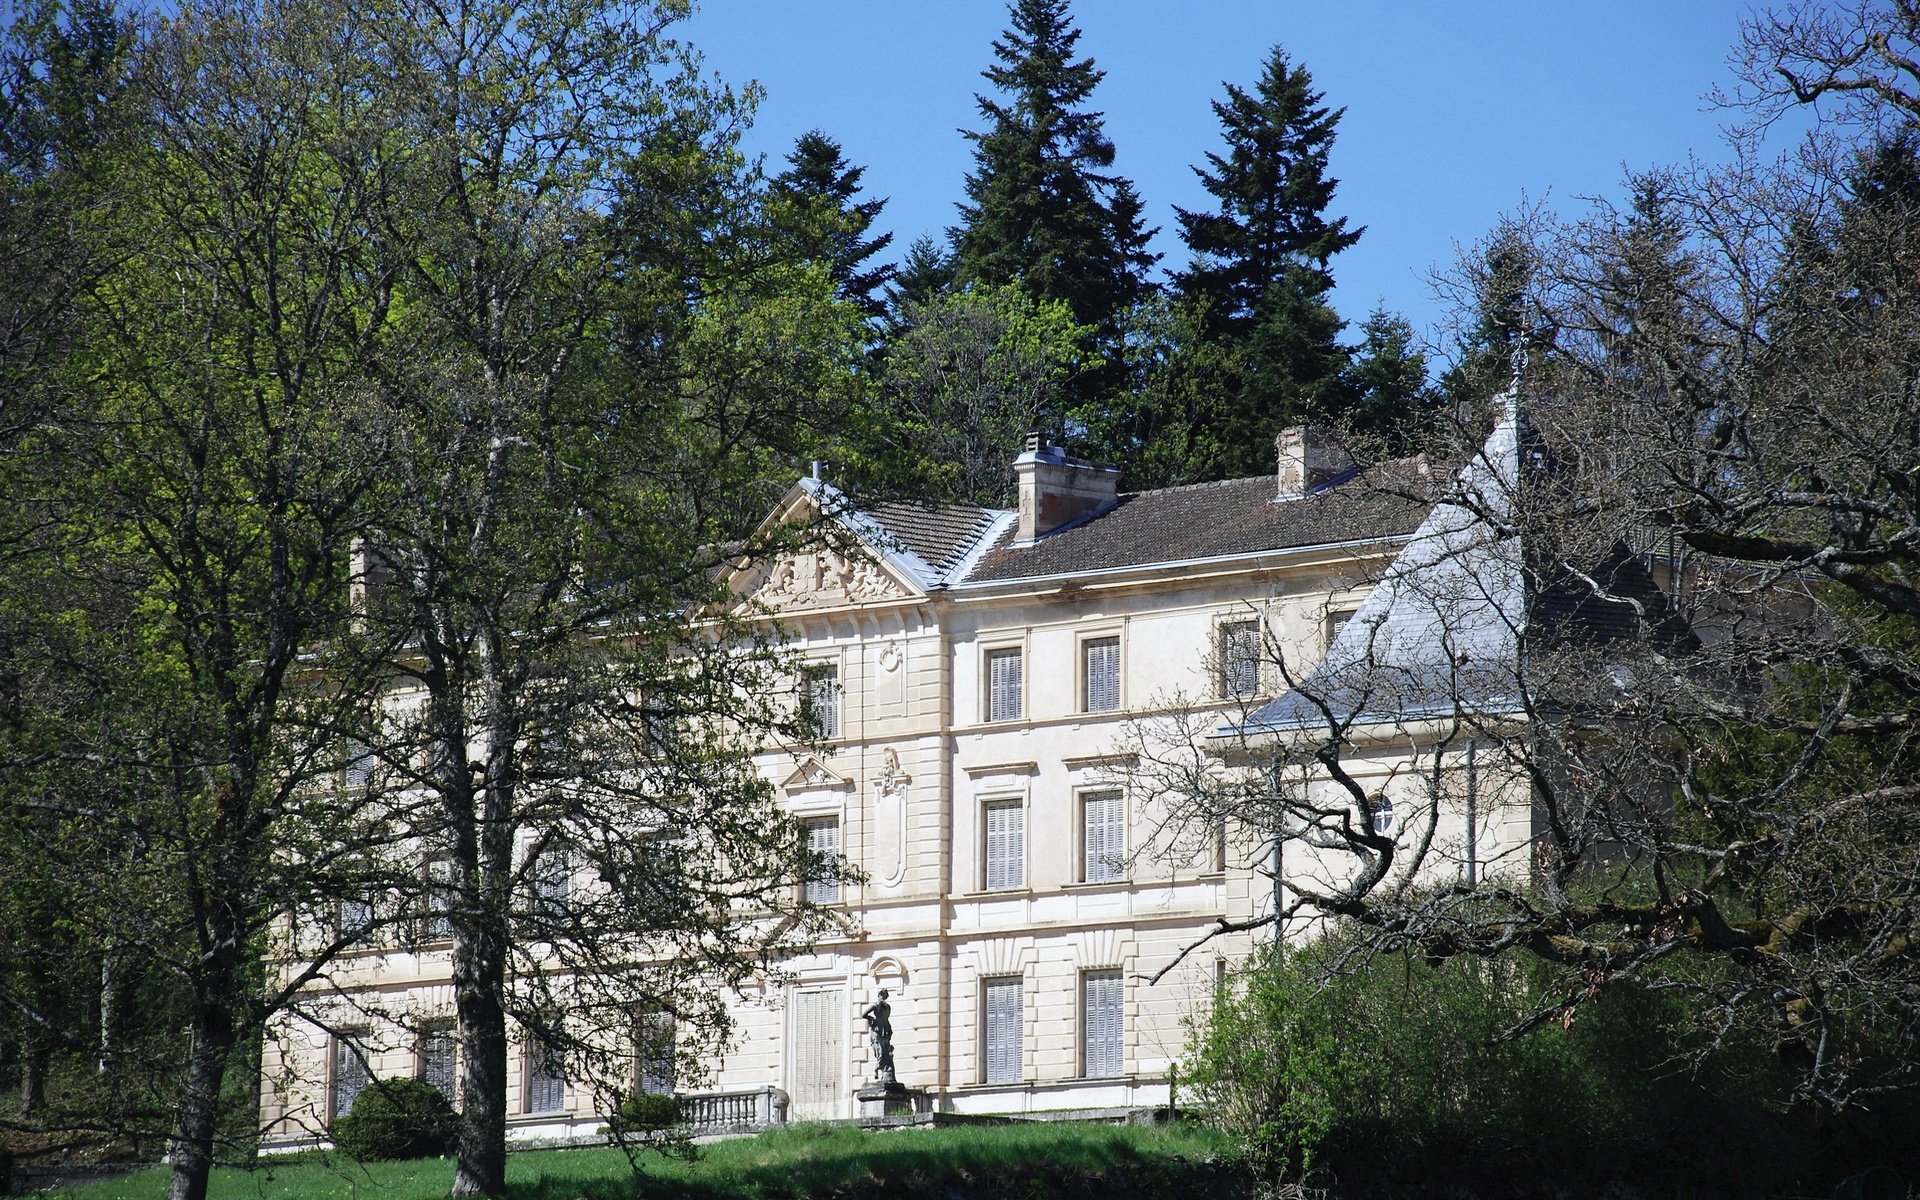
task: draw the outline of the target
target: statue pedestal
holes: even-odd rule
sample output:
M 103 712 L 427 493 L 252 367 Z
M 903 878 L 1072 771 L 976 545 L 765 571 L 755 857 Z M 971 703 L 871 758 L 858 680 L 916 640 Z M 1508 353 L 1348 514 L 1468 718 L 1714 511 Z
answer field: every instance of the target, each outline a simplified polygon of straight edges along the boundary
M 910 1115 L 916 1111 L 919 1094 L 916 1089 L 910 1089 L 891 1079 L 875 1081 L 855 1091 L 855 1098 L 860 1102 L 860 1116 L 864 1118 Z

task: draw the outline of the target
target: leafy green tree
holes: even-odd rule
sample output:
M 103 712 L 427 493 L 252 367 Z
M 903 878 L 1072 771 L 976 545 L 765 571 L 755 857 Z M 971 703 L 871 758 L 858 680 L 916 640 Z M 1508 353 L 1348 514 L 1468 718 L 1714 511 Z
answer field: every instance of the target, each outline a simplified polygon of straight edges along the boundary
M 1075 325 L 1064 302 L 1037 302 L 1016 286 L 968 288 L 925 305 L 909 303 L 903 311 L 909 326 L 891 341 L 879 374 L 880 405 L 888 430 L 889 459 L 898 478 L 920 477 L 923 497 L 1002 507 L 1011 501 L 1012 479 L 1009 464 L 1029 431 L 1046 427 L 1059 409 L 1074 378 L 1085 368 L 1084 327 Z
M 1121 378 L 1121 329 L 1129 310 L 1151 290 L 1146 274 L 1157 257 L 1146 250 L 1152 231 L 1142 227 L 1142 201 L 1129 181 L 1111 173 L 1116 151 L 1104 132 L 1101 114 L 1084 107 L 1103 76 L 1090 59 L 1073 58 L 1080 31 L 1071 24 L 1067 0 L 1014 0 L 1011 26 L 992 45 L 999 62 L 982 73 L 1004 98 L 977 97 L 987 129 L 966 133 L 974 148 L 974 167 L 968 176 L 960 224 L 949 231 L 956 279 L 990 285 L 1021 284 L 1036 300 L 1065 302 L 1075 322 L 1093 329 L 1086 349 L 1104 365 L 1076 382 L 1072 395 L 1079 406 L 1104 403 Z
M 406 231 L 394 250 L 410 356 L 379 390 L 394 461 L 368 541 L 368 630 L 378 631 L 400 693 L 372 746 L 384 772 L 419 797 L 408 902 L 449 945 L 462 1079 L 455 1194 L 504 1192 L 508 1060 L 515 1047 L 559 1057 L 569 1078 L 611 1112 L 630 1075 L 634 1013 L 668 1012 L 709 1044 L 725 1037 L 724 991 L 817 926 L 796 885 L 821 866 L 750 761 L 763 744 L 804 742 L 806 722 L 785 703 L 797 667 L 729 610 L 726 570 L 787 545 L 785 532 L 756 529 L 798 459 L 831 446 L 865 338 L 860 310 L 837 297 L 831 262 L 768 259 L 788 193 L 757 188 L 732 136 L 743 114 L 732 95 L 705 86 L 659 28 L 679 10 L 588 4 L 532 12 L 507 4 L 467 13 L 463 40 L 406 39 L 406 135 L 428 169 L 391 193 L 379 227 Z M 340 1021 L 317 1000 L 312 1020 Z
M 869 319 L 879 319 L 886 311 L 883 291 L 896 275 L 891 263 L 871 261 L 892 243 L 892 232 L 868 237 L 887 200 L 881 199 L 858 200 L 864 168 L 846 162 L 840 144 L 817 129 L 802 134 L 787 157 L 788 168 L 772 180 L 776 196 L 787 201 L 791 208 L 775 212 L 776 225 L 797 242 L 802 257 L 827 264 L 839 298 L 857 306 Z

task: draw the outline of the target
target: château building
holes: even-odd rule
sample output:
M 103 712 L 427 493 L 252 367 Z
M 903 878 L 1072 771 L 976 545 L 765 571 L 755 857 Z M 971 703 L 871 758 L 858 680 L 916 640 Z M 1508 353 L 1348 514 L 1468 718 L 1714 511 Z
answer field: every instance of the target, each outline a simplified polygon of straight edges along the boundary
M 737 577 L 739 604 L 786 630 L 803 657 L 824 740 L 807 753 L 767 750 L 758 761 L 816 847 L 843 854 L 858 876 L 813 882 L 811 899 L 840 909 L 843 931 L 784 964 L 778 978 L 731 998 L 737 1031 L 702 1085 L 745 1121 L 859 1116 L 854 1092 L 875 1075 L 861 1011 L 888 991 L 897 1079 L 938 1110 L 971 1113 L 1121 1109 L 1163 1103 L 1192 1018 L 1205 1012 L 1225 963 L 1248 952 L 1250 934 L 1207 935 L 1272 908 L 1259 831 L 1227 828 L 1203 843 L 1157 844 L 1166 814 L 1128 780 L 1128 725 L 1180 704 L 1228 727 L 1314 665 L 1428 513 L 1425 506 L 1371 482 L 1317 435 L 1297 428 L 1280 436 L 1275 475 L 1127 493 L 1113 468 L 1077 461 L 1033 439 L 1015 462 L 1018 508 L 850 506 L 829 482 L 797 481 L 770 520 L 834 521 L 847 536 Z M 310 1141 L 372 1073 L 452 1080 L 451 1034 L 374 1038 L 356 1054 L 320 1030 L 301 1030 L 268 1042 L 263 1110 L 280 1145 Z M 570 1087 L 528 1051 L 513 1056 L 509 1084 L 514 1137 L 584 1136 L 605 1122 L 584 1090 Z M 448 955 L 430 949 L 387 957 L 353 982 L 451 1013 Z M 671 1074 L 639 1056 L 636 1086 L 671 1090 Z

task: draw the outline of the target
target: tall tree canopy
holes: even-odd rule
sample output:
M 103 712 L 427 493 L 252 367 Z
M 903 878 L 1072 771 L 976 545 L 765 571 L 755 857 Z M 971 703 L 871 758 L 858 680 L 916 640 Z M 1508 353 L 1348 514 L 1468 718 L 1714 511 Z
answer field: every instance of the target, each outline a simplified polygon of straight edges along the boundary
M 856 305 L 872 320 L 886 312 L 883 291 L 896 275 L 892 263 L 871 261 L 894 240 L 891 231 L 868 237 L 874 223 L 888 202 L 883 198 L 858 200 L 865 168 L 847 163 L 839 144 L 819 129 L 802 134 L 786 159 L 789 166 L 772 181 L 776 194 L 790 203 L 787 210 L 776 214 L 777 225 L 800 245 L 804 257 L 827 264 L 840 298 Z
M 1019 283 L 1036 300 L 1065 302 L 1075 322 L 1093 329 L 1088 348 L 1105 361 L 1105 368 L 1088 373 L 1070 393 L 1073 405 L 1099 404 L 1121 379 L 1121 331 L 1129 310 L 1151 290 L 1146 275 L 1157 257 L 1146 249 L 1152 231 L 1142 227 L 1142 201 L 1130 182 L 1112 172 L 1116 149 L 1103 130 L 1102 114 L 1085 106 L 1104 75 L 1089 58 L 1074 58 L 1080 31 L 1072 25 L 1067 0 L 1017 0 L 1011 7 L 1011 27 L 992 43 L 998 63 L 982 72 L 1001 97 L 977 96 L 987 129 L 965 133 L 974 146 L 974 167 L 966 179 L 960 224 L 949 231 L 957 280 L 992 285 Z M 1066 413 L 1043 414 L 1056 435 L 1067 427 Z
M 1308 72 L 1274 47 L 1252 91 L 1228 83 L 1225 99 L 1212 103 L 1225 141 L 1225 152 L 1210 152 L 1195 172 L 1218 206 L 1210 212 L 1175 209 L 1192 261 L 1171 278 L 1176 304 L 1175 341 L 1130 420 L 1114 423 L 1108 453 L 1135 465 L 1141 483 L 1170 484 L 1257 474 L 1272 469 L 1272 440 L 1281 427 L 1306 419 L 1337 420 L 1354 404 L 1346 351 L 1337 340 L 1345 325 L 1329 304 L 1331 257 L 1355 243 L 1362 231 L 1326 214 L 1337 183 L 1326 171 L 1340 111 L 1327 109 Z

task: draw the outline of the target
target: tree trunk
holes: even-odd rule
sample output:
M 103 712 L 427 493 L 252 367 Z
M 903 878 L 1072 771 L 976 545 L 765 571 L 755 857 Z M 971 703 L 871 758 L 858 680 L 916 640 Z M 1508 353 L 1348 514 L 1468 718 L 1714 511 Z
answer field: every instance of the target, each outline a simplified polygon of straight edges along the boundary
M 462 1117 L 452 1195 L 497 1197 L 504 1194 L 505 1130 L 507 1111 L 507 1029 L 503 1003 L 505 947 L 492 928 L 472 932 L 457 926 L 453 976 L 461 1054 L 461 1087 Z
M 50 1057 L 41 1037 L 35 1035 L 28 1038 L 22 1048 L 20 1082 L 20 1116 L 24 1118 L 35 1114 L 45 1105 L 45 1082 Z
M 219 1122 L 219 1098 L 235 1037 L 232 1011 L 217 1002 L 196 1007 L 192 1023 L 192 1036 L 185 1091 L 180 1101 L 177 1127 L 169 1148 L 172 1168 L 167 1200 L 205 1200 Z

